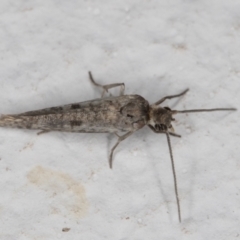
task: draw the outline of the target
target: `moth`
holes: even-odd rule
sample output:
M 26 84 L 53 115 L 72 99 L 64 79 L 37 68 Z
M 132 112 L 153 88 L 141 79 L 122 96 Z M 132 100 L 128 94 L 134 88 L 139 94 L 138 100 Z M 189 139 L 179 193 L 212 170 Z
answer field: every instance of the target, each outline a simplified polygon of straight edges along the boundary
M 187 93 L 189 89 L 175 95 L 166 96 L 151 105 L 150 103 L 140 95 L 124 95 L 125 86 L 124 83 L 118 83 L 105 85 L 101 85 L 96 82 L 89 71 L 89 77 L 92 84 L 102 89 L 102 94 L 101 98 L 88 101 L 31 111 L 18 114 L 2 115 L 0 118 L 0 127 L 19 128 L 37 130 L 41 130 L 38 134 L 54 131 L 88 133 L 114 133 L 118 138 L 117 142 L 111 149 L 109 157 L 109 162 L 110 168 L 112 168 L 113 156 L 114 151 L 121 142 L 146 125 L 155 133 L 165 134 L 167 139 L 173 173 L 174 187 L 178 213 L 179 222 L 181 222 L 181 213 L 177 185 L 177 179 L 175 171 L 174 162 L 170 139 L 170 136 L 177 137 L 182 137 L 175 133 L 172 124 L 174 120 L 173 116 L 177 114 L 199 112 L 224 111 L 233 111 L 237 109 L 233 108 L 196 109 L 190 110 L 172 110 L 168 107 L 164 107 L 158 106 L 166 100 L 180 97 Z M 105 94 L 110 88 L 120 87 L 120 94 L 116 97 L 112 96 L 103 98 Z

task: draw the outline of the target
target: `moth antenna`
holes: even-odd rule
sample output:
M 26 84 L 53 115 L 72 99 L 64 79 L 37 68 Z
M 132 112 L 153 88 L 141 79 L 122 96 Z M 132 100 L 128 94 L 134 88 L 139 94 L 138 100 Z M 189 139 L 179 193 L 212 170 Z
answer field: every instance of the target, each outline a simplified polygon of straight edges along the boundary
M 176 199 L 178 211 L 178 214 L 179 222 L 181 222 L 181 215 L 180 204 L 178 195 L 177 180 L 175 169 L 174 161 L 173 156 L 171 145 L 170 137 L 169 132 L 166 132 L 166 134 L 169 150 L 171 161 L 173 176 L 174 182 L 174 186 Z
M 183 110 L 172 110 L 172 114 L 185 113 L 200 112 L 205 112 L 220 111 L 235 111 L 238 109 L 234 108 L 216 108 L 212 109 L 199 109 Z

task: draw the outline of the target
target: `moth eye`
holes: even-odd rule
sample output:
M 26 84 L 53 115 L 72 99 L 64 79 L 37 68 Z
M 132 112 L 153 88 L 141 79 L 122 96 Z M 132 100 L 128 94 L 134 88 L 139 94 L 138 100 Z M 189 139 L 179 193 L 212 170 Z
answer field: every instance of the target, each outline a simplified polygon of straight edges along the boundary
M 175 118 L 171 118 L 171 121 L 175 121 Z
M 163 124 L 160 125 L 161 129 L 162 130 L 164 131 L 167 130 L 167 126 Z
M 167 130 L 167 126 L 163 124 L 155 124 L 155 129 L 158 131 L 166 131 Z

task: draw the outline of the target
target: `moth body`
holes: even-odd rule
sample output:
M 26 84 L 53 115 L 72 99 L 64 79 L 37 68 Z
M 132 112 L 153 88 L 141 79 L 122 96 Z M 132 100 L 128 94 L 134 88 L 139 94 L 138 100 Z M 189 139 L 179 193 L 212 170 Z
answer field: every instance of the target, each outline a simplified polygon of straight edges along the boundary
M 113 152 L 119 144 L 121 142 L 146 125 L 154 132 L 160 134 L 166 134 L 172 167 L 174 183 L 174 187 L 177 205 L 179 222 L 181 222 L 180 202 L 178 197 L 177 182 L 170 139 L 170 136 L 182 137 L 175 133 L 171 123 L 175 119 L 171 115 L 182 113 L 204 112 L 217 111 L 235 111 L 235 108 L 225 108 L 203 109 L 184 110 L 180 111 L 160 106 L 166 99 L 170 99 L 180 97 L 187 93 L 188 89 L 179 94 L 167 96 L 150 105 L 144 98 L 138 95 L 124 95 L 124 83 L 101 85 L 95 82 L 89 71 L 89 76 L 92 83 L 103 90 L 102 98 L 83 102 L 54 107 L 12 115 L 4 115 L 0 117 L 0 127 L 5 127 L 41 130 L 41 133 L 53 131 L 88 133 L 114 133 L 118 136 L 118 140 L 111 150 L 109 158 L 109 164 L 112 169 Z M 105 92 L 114 87 L 120 87 L 120 96 L 103 98 Z M 119 131 L 124 134 L 118 135 Z

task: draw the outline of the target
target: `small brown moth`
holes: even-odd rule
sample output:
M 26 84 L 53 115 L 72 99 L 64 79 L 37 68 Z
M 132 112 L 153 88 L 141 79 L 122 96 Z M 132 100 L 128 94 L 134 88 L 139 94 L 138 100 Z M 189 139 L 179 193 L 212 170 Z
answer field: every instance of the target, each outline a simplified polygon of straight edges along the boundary
M 171 109 L 167 107 L 158 106 L 167 99 L 180 97 L 187 93 L 189 88 L 179 94 L 167 96 L 150 105 L 144 98 L 138 95 L 124 95 L 124 91 L 125 87 L 124 83 L 120 83 L 105 85 L 101 85 L 95 82 L 90 71 L 89 71 L 89 77 L 92 83 L 103 90 L 101 99 L 96 99 L 88 101 L 49 108 L 12 115 L 4 115 L 0 117 L 0 127 L 22 128 L 24 129 L 41 130 L 38 134 L 54 131 L 89 133 L 114 133 L 118 138 L 118 140 L 111 150 L 109 158 L 109 164 L 111 169 L 114 151 L 120 142 L 124 140 L 138 130 L 147 125 L 150 129 L 156 133 L 162 133 L 166 135 L 169 149 L 172 167 L 176 200 L 177 204 L 179 221 L 181 222 L 181 215 L 176 176 L 171 145 L 170 139 L 170 135 L 176 137 L 182 137 L 175 133 L 171 123 L 174 120 L 173 115 L 180 113 L 205 112 L 216 111 L 235 111 L 235 108 L 196 109 L 179 111 Z M 104 95 L 110 88 L 120 87 L 120 96 L 116 97 L 108 97 L 104 98 Z M 118 133 L 120 132 L 124 133 L 121 137 Z

